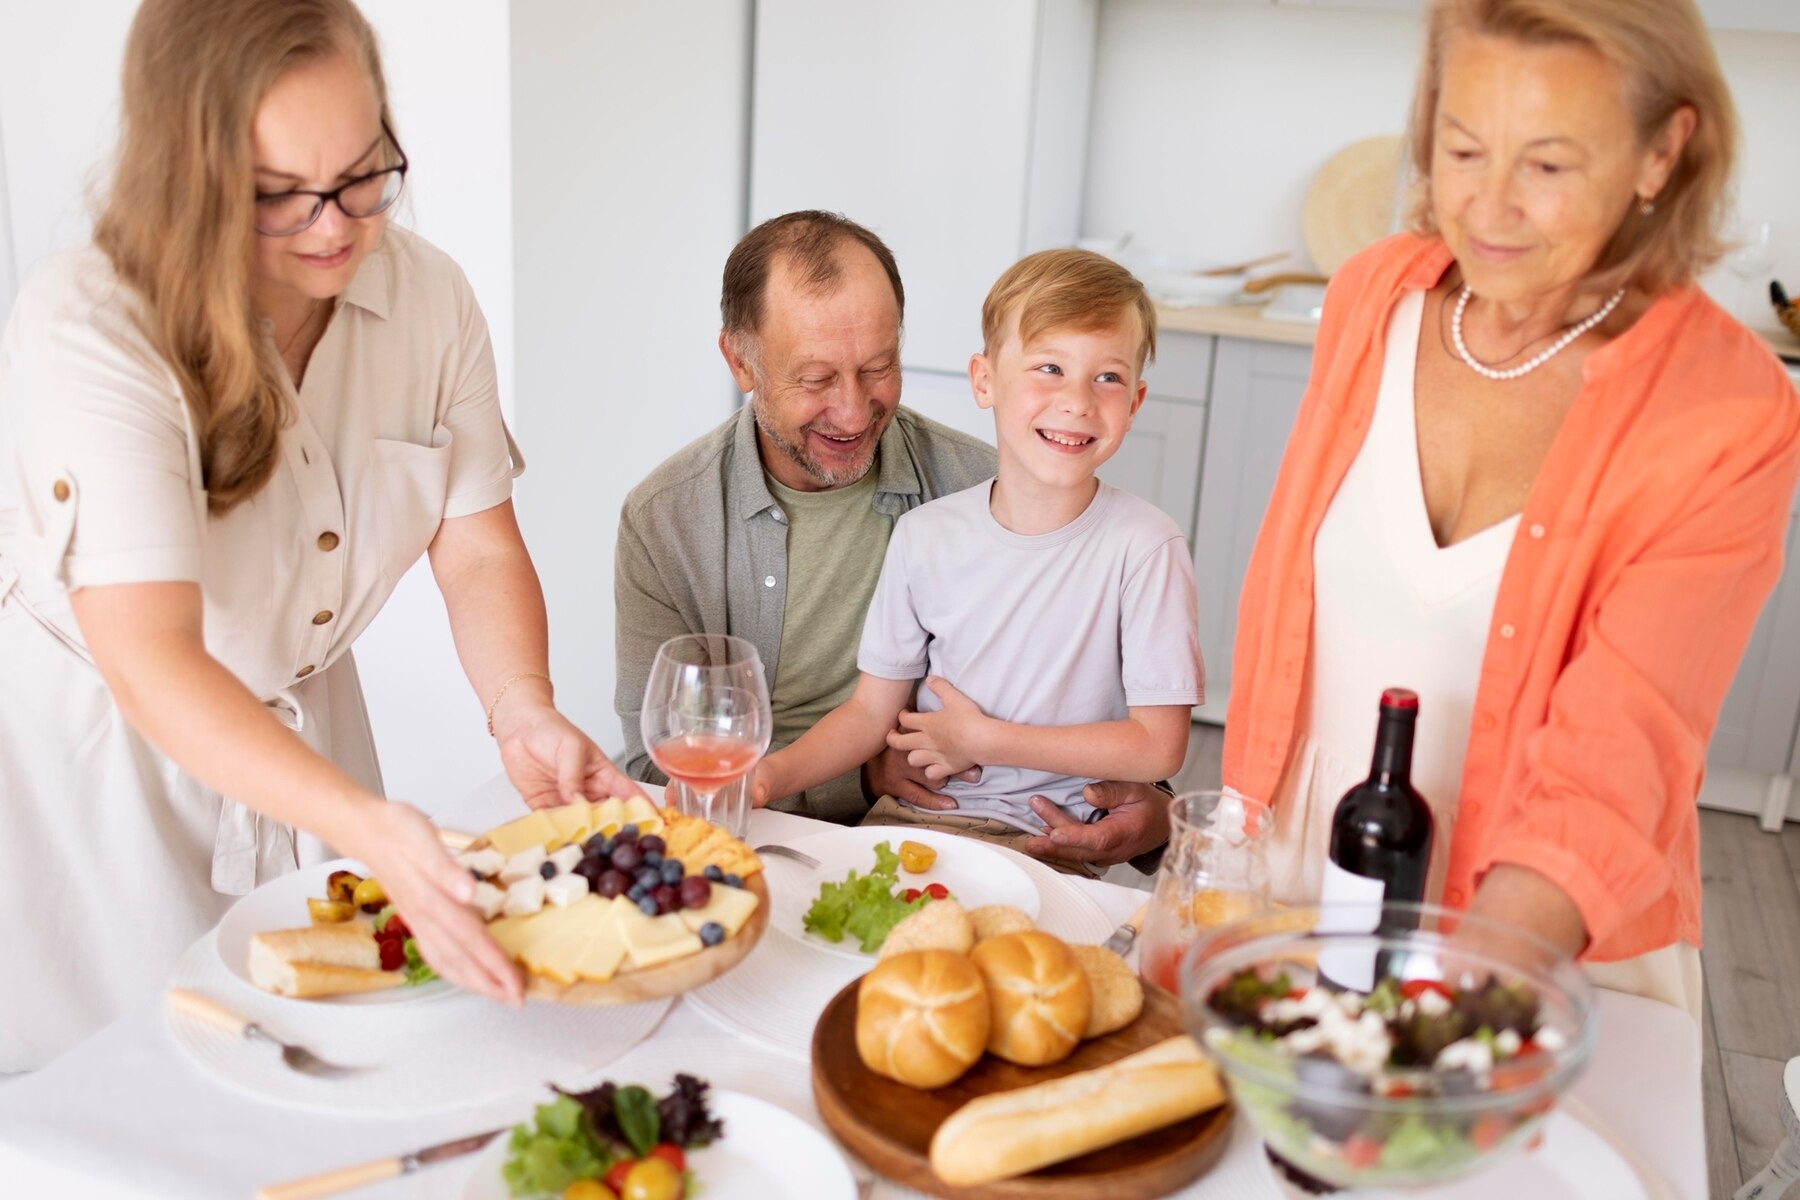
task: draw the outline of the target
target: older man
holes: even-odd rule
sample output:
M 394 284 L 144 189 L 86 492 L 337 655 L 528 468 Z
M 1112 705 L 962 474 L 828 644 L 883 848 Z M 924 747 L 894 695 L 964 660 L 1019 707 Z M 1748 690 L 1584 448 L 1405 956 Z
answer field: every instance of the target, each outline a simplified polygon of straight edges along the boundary
M 620 765 L 638 780 L 662 781 L 638 734 L 643 691 L 658 645 L 685 632 L 726 632 L 751 640 L 770 672 L 775 744 L 787 744 L 848 696 L 857 676 L 856 655 L 863 621 L 896 516 L 924 502 L 973 486 L 996 471 L 991 447 L 900 407 L 900 347 L 905 293 L 892 254 L 874 233 L 833 213 L 798 212 L 771 219 L 749 232 L 730 253 L 723 277 L 721 351 L 739 388 L 752 399 L 737 414 L 660 465 L 626 498 L 616 551 L 617 707 L 628 743 Z M 1025 848 L 1046 857 L 1103 864 L 1150 852 L 1167 840 L 1163 793 L 1137 784 L 1092 784 L 1087 797 L 1107 819 L 1076 825 L 1047 802 L 1033 804 L 1051 827 Z M 862 819 L 874 797 L 888 793 L 923 808 L 952 809 L 955 801 L 929 790 L 901 753 L 890 751 L 856 771 L 776 806 L 847 824 Z

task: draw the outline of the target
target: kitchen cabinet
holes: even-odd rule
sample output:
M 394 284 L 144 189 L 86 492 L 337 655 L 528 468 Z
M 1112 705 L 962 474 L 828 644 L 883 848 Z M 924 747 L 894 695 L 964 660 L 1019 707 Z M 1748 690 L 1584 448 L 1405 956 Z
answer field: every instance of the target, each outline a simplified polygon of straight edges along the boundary
M 1191 547 L 1194 542 L 1196 509 L 1207 420 L 1207 392 L 1212 370 L 1214 338 L 1176 335 L 1162 337 L 1157 361 L 1146 372 L 1150 391 L 1119 451 L 1098 471 L 1105 482 L 1153 502 L 1176 520 Z
M 1207 664 L 1208 702 L 1196 713 L 1200 719 L 1222 722 L 1230 689 L 1237 606 L 1249 558 L 1307 382 L 1311 361 L 1311 348 L 1221 337 L 1215 348 L 1194 540 L 1201 648 Z
M 988 289 L 1005 268 L 1030 251 L 1073 244 L 1078 235 L 1099 0 L 913 0 L 905 4 L 844 3 L 840 0 L 757 0 L 755 19 L 749 210 L 751 223 L 794 209 L 836 210 L 876 231 L 894 251 L 908 291 L 904 366 L 957 374 L 979 341 L 979 311 Z

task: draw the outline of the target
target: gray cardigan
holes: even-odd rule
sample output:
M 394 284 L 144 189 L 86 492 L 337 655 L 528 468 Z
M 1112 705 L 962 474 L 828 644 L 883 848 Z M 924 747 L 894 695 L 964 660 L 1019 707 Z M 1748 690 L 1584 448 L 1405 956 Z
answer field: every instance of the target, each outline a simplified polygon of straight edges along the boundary
M 787 575 L 785 516 L 766 484 L 751 406 L 745 403 L 736 415 L 663 462 L 625 498 L 616 545 L 616 709 L 623 723 L 626 748 L 619 765 L 636 780 L 664 781 L 642 745 L 640 719 L 644 689 L 658 647 L 667 639 L 688 632 L 730 633 L 756 644 L 772 687 L 779 660 Z M 901 407 L 896 412 L 877 448 L 874 510 L 896 516 L 930 500 L 971 487 L 995 474 L 996 456 L 991 446 Z M 797 810 L 811 816 L 853 822 L 867 811 L 857 771 L 808 792 Z M 858 645 L 849 642 L 841 653 L 854 660 Z

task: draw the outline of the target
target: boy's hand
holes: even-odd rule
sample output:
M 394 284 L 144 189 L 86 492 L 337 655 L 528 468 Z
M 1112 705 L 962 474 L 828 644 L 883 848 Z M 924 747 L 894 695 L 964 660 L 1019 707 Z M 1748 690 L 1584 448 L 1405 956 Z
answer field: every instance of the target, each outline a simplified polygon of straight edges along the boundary
M 864 764 L 862 771 L 864 790 L 871 801 L 885 795 L 893 797 L 916 808 L 943 811 L 958 809 L 958 802 L 951 796 L 934 790 L 923 769 L 909 765 L 907 752 L 887 747 Z M 962 773 L 958 778 L 968 782 L 977 782 L 981 773 L 978 767 Z
M 765 757 L 757 764 L 752 775 L 750 788 L 752 807 L 757 808 L 765 807 L 776 794 L 773 790 L 779 782 L 771 765 L 771 757 Z
M 900 729 L 887 735 L 890 747 L 907 752 L 910 765 L 923 768 L 931 782 L 940 782 L 977 766 L 981 759 L 981 739 L 991 721 L 975 703 L 942 678 L 930 677 L 924 682 L 944 705 L 941 710 L 931 713 L 903 711 L 899 716 Z

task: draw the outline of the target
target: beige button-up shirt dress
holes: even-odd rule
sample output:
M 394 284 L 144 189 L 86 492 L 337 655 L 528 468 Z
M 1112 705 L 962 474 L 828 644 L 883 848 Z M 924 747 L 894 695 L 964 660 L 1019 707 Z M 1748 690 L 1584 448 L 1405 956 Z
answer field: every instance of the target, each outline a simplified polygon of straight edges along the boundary
M 186 580 L 202 585 L 206 647 L 300 737 L 377 792 L 380 777 L 350 648 L 444 520 L 504 503 L 522 463 L 501 419 L 489 333 L 466 278 L 448 257 L 415 234 L 392 227 L 342 297 L 310 361 L 270 484 L 222 518 L 208 515 L 193 422 L 172 374 L 137 327 L 138 300 L 92 247 L 53 258 L 22 291 L 0 343 L 0 852 L 0 940 L 9 968 L 0 973 L 0 1073 L 34 1068 L 162 985 L 179 954 L 241 895 L 310 856 L 291 831 L 197 784 L 128 727 L 86 651 L 68 594 L 87 585 Z

